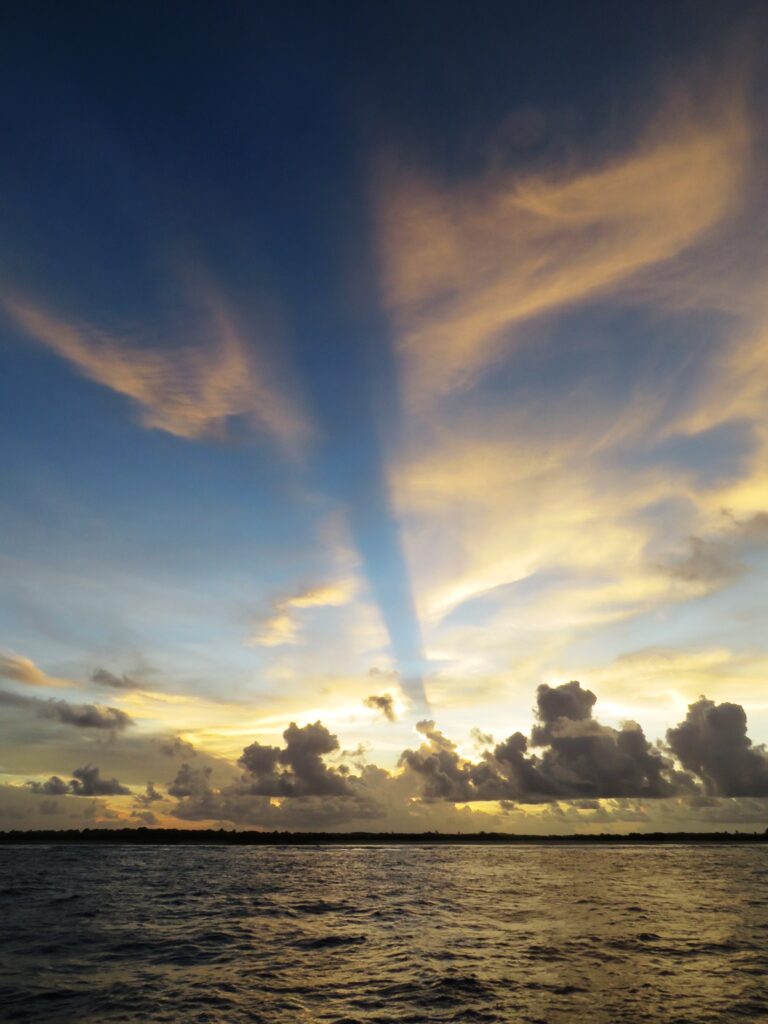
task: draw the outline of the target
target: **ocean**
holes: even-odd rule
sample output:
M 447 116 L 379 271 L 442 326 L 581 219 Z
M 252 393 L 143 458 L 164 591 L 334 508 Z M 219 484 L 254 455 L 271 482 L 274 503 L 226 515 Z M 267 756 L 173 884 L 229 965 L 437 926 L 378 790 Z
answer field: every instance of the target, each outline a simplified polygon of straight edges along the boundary
M 465 846 L 159 847 L 52 846 L 0 848 L 0 1017 L 3 1021 L 222 1024 L 253 1022 L 361 1024 L 412 1022 L 615 1024 L 768 1021 L 768 846 L 546 847 Z

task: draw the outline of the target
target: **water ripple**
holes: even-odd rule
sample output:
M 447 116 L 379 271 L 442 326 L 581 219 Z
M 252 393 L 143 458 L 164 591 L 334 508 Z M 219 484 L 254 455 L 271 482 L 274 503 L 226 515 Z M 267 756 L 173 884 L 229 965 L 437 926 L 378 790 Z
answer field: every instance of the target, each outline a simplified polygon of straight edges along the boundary
M 726 1024 L 731 1021 L 768 1021 L 768 851 L 764 847 L 524 848 L 495 847 L 171 848 L 55 847 L 0 850 L 3 957 L 0 961 L 0 1004 L 3 1021 L 60 1024 L 87 1022 L 134 1024 L 394 1024 L 587 1024 Z

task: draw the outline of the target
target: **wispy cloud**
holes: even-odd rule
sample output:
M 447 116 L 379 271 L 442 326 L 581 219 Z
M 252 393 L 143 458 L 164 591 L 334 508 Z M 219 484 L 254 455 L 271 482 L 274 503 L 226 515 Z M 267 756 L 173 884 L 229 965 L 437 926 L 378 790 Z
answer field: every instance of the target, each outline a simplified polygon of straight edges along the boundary
M 330 607 L 339 607 L 347 604 L 353 597 L 355 590 L 353 581 L 341 581 L 316 587 L 303 589 L 291 596 L 274 599 L 270 612 L 257 623 L 253 633 L 246 641 L 247 646 L 274 647 L 298 643 L 300 629 L 300 611 L 307 609 Z
M 386 290 L 405 367 L 407 389 L 412 401 L 443 394 L 472 383 L 504 350 L 511 339 L 510 330 L 526 320 L 616 289 L 638 272 L 674 258 L 721 221 L 737 205 L 744 172 L 748 134 L 741 104 L 729 96 L 727 102 L 715 99 L 704 113 L 681 99 L 671 105 L 629 155 L 614 158 L 587 171 L 530 176 L 492 174 L 480 180 L 445 185 L 418 171 L 389 169 L 377 200 Z
M 0 297 L 0 305 L 24 333 L 67 361 L 84 376 L 136 402 L 142 425 L 190 440 L 225 435 L 228 419 L 245 416 L 254 426 L 266 429 L 285 451 L 295 456 L 308 440 L 312 430 L 300 409 L 277 385 L 236 326 L 232 315 L 217 298 L 207 301 L 209 342 L 198 345 L 180 344 L 171 348 L 141 347 L 84 322 L 67 321 L 28 299 L 6 293 Z

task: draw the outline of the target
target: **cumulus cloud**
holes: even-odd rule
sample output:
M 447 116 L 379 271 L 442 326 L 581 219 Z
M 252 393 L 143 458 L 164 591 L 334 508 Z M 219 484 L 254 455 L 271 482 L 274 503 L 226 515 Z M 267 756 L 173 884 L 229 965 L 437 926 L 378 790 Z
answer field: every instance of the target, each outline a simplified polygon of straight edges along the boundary
M 28 783 L 33 792 L 45 794 L 50 796 L 67 795 L 88 797 L 95 796 L 107 796 L 130 795 L 131 791 L 128 787 L 124 786 L 116 779 L 103 779 L 97 766 L 88 764 L 81 768 L 76 768 L 72 773 L 72 777 L 67 783 L 57 776 L 53 776 L 43 783 L 32 781 Z
M 597 698 L 590 690 L 582 688 L 577 680 L 554 687 L 544 684 L 537 688 L 537 716 L 540 722 L 532 729 L 532 742 L 537 746 L 543 746 L 552 739 L 552 730 L 565 720 L 582 721 L 592 718 L 592 710 Z
M 28 783 L 34 792 L 55 796 L 69 794 L 71 791 L 70 784 L 59 777 L 54 775 L 42 783 L 32 781 Z
M 757 820 L 759 801 L 768 797 L 768 754 L 748 738 L 745 710 L 737 704 L 717 704 L 703 698 L 690 706 L 686 720 L 668 730 L 666 744 L 651 744 L 637 723 L 625 722 L 619 728 L 603 724 L 595 716 L 597 697 L 592 690 L 572 681 L 556 686 L 541 684 L 536 693 L 535 718 L 528 735 L 517 730 L 495 745 L 491 736 L 474 729 L 472 735 L 481 752 L 465 757 L 460 746 L 429 718 L 416 723 L 420 744 L 401 755 L 398 769 L 389 771 L 351 756 L 355 752 L 341 752 L 337 737 L 320 721 L 300 726 L 292 722 L 283 734 L 283 744 L 252 743 L 245 747 L 238 762 L 241 775 L 216 772 L 203 760 L 183 760 L 164 793 L 151 782 L 132 801 L 135 819 L 163 800 L 176 801 L 168 812 L 181 820 L 291 829 L 507 829 L 576 830 L 591 823 L 609 827 L 632 822 L 643 827 L 675 827 L 669 817 L 677 806 L 682 820 L 688 815 L 715 824 L 718 820 Z M 89 763 L 73 772 L 71 780 L 52 775 L 47 780 L 28 783 L 31 793 L 51 799 L 64 796 L 127 796 L 131 791 L 115 778 L 102 778 L 98 768 Z M 743 801 L 724 809 L 722 799 Z M 337 763 L 347 753 L 349 763 Z M 526 805 L 539 805 L 534 813 Z
M 422 779 L 425 799 L 462 801 L 501 800 L 530 803 L 560 799 L 626 797 L 666 797 L 685 787 L 687 780 L 674 771 L 671 762 L 649 744 L 640 726 L 628 721 L 619 730 L 603 725 L 591 717 L 596 696 L 574 681 L 555 687 L 541 685 L 537 692 L 537 720 L 529 739 L 518 731 L 483 754 L 478 763 L 460 756 L 456 745 L 436 729 L 434 722 L 421 722 L 417 727 L 426 740 L 418 749 L 403 751 L 400 762 Z M 541 748 L 541 753 L 530 752 L 530 747 Z
M 99 767 L 90 764 L 73 771 L 73 778 L 70 783 L 72 793 L 77 796 L 93 796 L 130 795 L 131 791 L 128 787 L 121 785 L 117 779 L 101 779 Z
M 290 596 L 278 598 L 273 601 L 269 613 L 258 622 L 253 633 L 246 641 L 247 646 L 258 646 L 271 647 L 296 644 L 298 642 L 300 627 L 300 612 L 305 609 L 328 607 L 339 607 L 348 603 L 353 596 L 354 588 L 349 580 L 317 587 L 305 588 Z
M 393 722 L 396 720 L 394 708 L 394 700 L 392 696 L 388 694 L 372 695 L 364 700 L 364 706 L 380 711 L 386 720 Z
M 135 723 L 126 712 L 114 707 L 92 703 L 75 704 L 62 699 L 50 699 L 46 700 L 14 694 L 0 690 L 0 704 L 32 710 L 37 717 L 56 721 L 81 728 L 107 729 L 121 731 Z
M 179 798 L 190 797 L 198 797 L 210 792 L 210 778 L 212 771 L 211 766 L 192 766 L 185 761 L 180 767 L 174 779 L 167 787 L 169 795 Z
M 279 797 L 350 795 L 349 785 L 340 770 L 327 766 L 322 757 L 339 749 L 338 739 L 319 721 L 302 727 L 292 722 L 284 732 L 285 748 L 280 748 L 255 742 L 245 748 L 238 762 L 246 769 L 249 791 L 255 794 Z
M 667 741 L 670 748 L 685 769 L 701 778 L 708 793 L 714 796 L 739 797 L 768 797 L 768 754 L 763 746 L 755 747 L 747 734 L 747 721 L 745 711 L 740 705 L 726 702 L 718 704 L 703 697 L 690 705 L 685 720 L 667 731 Z
M 529 804 L 547 805 L 550 811 L 537 813 L 537 828 L 561 819 L 557 830 L 591 822 L 651 822 L 645 802 L 686 804 L 706 796 L 768 796 L 765 751 L 750 747 L 743 708 L 722 704 L 713 717 L 711 701 L 692 706 L 686 723 L 668 732 L 668 747 L 650 744 L 638 723 L 626 722 L 616 729 L 595 719 L 596 695 L 575 680 L 558 686 L 538 686 L 534 722 L 529 737 L 518 731 L 493 746 L 492 737 L 474 730 L 473 737 L 486 747 L 476 759 L 463 756 L 458 745 L 431 720 L 421 720 L 416 727 L 422 741 L 418 748 L 402 751 L 398 771 L 390 772 L 371 764 L 331 767 L 323 760 L 339 750 L 337 738 L 320 722 L 285 729 L 283 746 L 255 742 L 245 747 L 238 763 L 245 770 L 240 779 L 216 789 L 209 769 L 184 763 L 167 792 L 179 801 L 172 813 L 185 820 L 228 821 L 277 828 L 334 828 L 359 823 L 360 827 L 414 828 L 504 826 L 475 808 L 463 822 L 457 810 L 433 810 L 437 806 L 493 804 L 491 815 L 508 815 Z

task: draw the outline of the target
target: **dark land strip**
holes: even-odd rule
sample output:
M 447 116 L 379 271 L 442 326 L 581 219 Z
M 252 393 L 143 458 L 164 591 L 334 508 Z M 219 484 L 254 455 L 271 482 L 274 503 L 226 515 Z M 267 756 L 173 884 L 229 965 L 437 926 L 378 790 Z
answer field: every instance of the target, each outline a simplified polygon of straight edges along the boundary
M 668 832 L 613 834 L 534 835 L 488 832 L 468 833 L 320 832 L 278 832 L 201 829 L 154 829 L 141 827 L 73 830 L 15 830 L 0 832 L 0 845 L 39 844 L 180 845 L 283 846 L 332 845 L 544 845 L 558 846 L 578 844 L 590 846 L 599 845 L 705 844 L 768 844 L 768 832 L 710 832 L 706 833 Z

